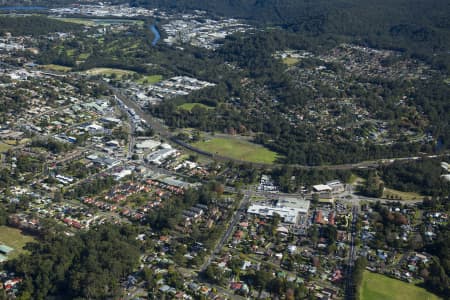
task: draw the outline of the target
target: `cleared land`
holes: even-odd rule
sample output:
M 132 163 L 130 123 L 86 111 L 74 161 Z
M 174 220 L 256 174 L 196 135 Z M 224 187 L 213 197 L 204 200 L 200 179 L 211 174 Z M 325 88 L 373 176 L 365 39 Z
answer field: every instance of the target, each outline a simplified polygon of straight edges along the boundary
M 108 25 L 125 24 L 129 24 L 144 25 L 144 21 L 140 20 L 130 19 L 91 19 L 95 24 L 100 25 Z
M 72 70 L 70 67 L 68 67 L 60 65 L 50 64 L 46 64 L 48 65 L 42 65 L 42 68 L 45 70 L 53 71 L 64 72 L 68 72 Z
M 201 107 L 205 109 L 213 109 L 213 107 L 205 105 L 206 104 L 198 103 L 185 103 L 183 104 L 178 106 L 179 109 L 190 111 L 196 106 Z
M 422 198 L 424 197 L 417 193 L 413 192 L 404 192 L 388 188 L 385 188 L 383 194 L 382 198 L 388 199 L 399 200 L 417 200 L 424 199 Z
M 231 138 L 213 138 L 209 140 L 193 143 L 193 146 L 205 151 L 215 154 L 240 160 L 245 161 L 260 163 L 273 163 L 278 157 L 277 153 L 274 152 L 267 149 L 262 146 L 248 142 L 248 141 Z
M 85 72 L 86 74 L 91 75 L 99 75 L 110 76 L 114 75 L 120 78 L 123 76 L 136 73 L 133 71 L 120 69 L 108 68 L 94 68 L 86 71 Z
M 95 25 L 95 22 L 89 19 L 81 18 L 62 18 L 54 17 L 52 18 L 63 22 L 79 24 L 87 26 L 91 26 Z
M 100 19 L 78 18 L 68 18 L 52 17 L 52 19 L 54 19 L 65 22 L 79 24 L 87 26 L 103 25 L 124 24 L 133 24 L 142 25 L 145 23 L 144 22 L 140 20 L 128 19 Z
M 11 146 L 2 142 L 0 142 L 0 153 L 3 152 L 5 152 L 11 148 Z
M 161 75 L 151 75 L 147 76 L 144 76 L 136 81 L 140 84 L 154 84 L 162 80 L 163 78 L 163 76 Z
M 388 277 L 383 275 L 365 271 L 363 276 L 363 280 L 360 292 L 360 300 L 402 300 L 406 299 L 411 300 L 435 300 L 442 299 L 424 289 L 408 283 Z
M 282 60 L 284 64 L 289 65 L 287 66 L 291 66 L 296 64 L 300 61 L 299 60 L 298 58 L 287 57 Z
M 8 256 L 8 258 L 15 258 L 20 254 L 26 252 L 23 248 L 27 243 L 35 241 L 33 237 L 25 235 L 18 229 L 5 226 L 0 226 L 0 244 L 4 244 L 15 249 Z

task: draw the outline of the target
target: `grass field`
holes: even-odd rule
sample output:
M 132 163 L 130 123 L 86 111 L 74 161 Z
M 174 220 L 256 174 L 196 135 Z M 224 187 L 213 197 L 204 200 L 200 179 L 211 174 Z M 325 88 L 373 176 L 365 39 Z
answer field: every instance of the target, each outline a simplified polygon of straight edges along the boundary
M 178 106 L 179 109 L 184 110 L 190 111 L 196 106 L 198 106 L 207 109 L 213 109 L 213 107 L 205 105 L 206 104 L 198 103 L 185 103 L 183 104 Z
M 78 59 L 82 60 L 86 60 L 89 56 L 89 54 L 87 53 L 81 53 L 78 57 Z
M 0 226 L 0 244 L 4 244 L 15 249 L 8 256 L 8 258 L 15 258 L 20 254 L 26 252 L 22 248 L 27 244 L 25 243 L 36 241 L 33 237 L 26 235 L 22 234 L 21 230 L 5 226 Z
M 144 25 L 144 21 L 140 20 L 130 19 L 90 19 L 97 25 L 107 25 L 126 24 L 133 24 L 142 26 Z
M 245 161 L 261 163 L 273 163 L 278 157 L 277 153 L 269 150 L 259 145 L 251 143 L 247 141 L 231 138 L 213 138 L 206 141 L 202 141 L 194 143 L 193 146 L 205 151 L 223 156 Z
M 95 68 L 85 71 L 86 74 L 91 75 L 99 75 L 110 76 L 114 74 L 119 78 L 120 78 L 125 75 L 132 74 L 136 73 L 135 72 L 128 70 L 119 69 L 109 68 Z
M 140 20 L 126 19 L 99 19 L 77 18 L 67 18 L 53 17 L 53 19 L 54 19 L 65 22 L 78 24 L 88 26 L 101 25 L 122 24 L 135 24 L 143 26 L 144 22 Z
M 163 78 L 163 76 L 161 75 L 151 75 L 147 76 L 144 76 L 136 81 L 140 84 L 154 84 L 160 82 Z
M 15 146 L 19 144 L 20 145 L 22 145 L 31 141 L 31 139 L 29 138 L 25 138 L 21 139 L 21 140 L 17 142 L 16 140 L 3 140 L 3 143 L 9 146 Z
M 89 19 L 79 18 L 63 18 L 53 17 L 53 19 L 69 23 L 73 23 L 87 26 L 91 26 L 95 25 L 95 22 Z
M 363 300 L 405 300 L 403 299 L 412 300 L 437 300 L 441 298 L 429 292 L 424 289 L 408 283 L 399 280 L 393 279 L 383 275 L 374 273 L 368 271 L 364 271 L 363 280 L 360 292 L 360 299 Z
M 291 66 L 296 64 L 300 61 L 299 60 L 298 58 L 287 57 L 282 60 L 284 64 L 289 65 L 287 66 Z
M 11 146 L 2 142 L 0 142 L 0 153 L 3 152 L 5 152 L 11 148 Z
M 397 199 L 406 200 L 417 200 L 424 199 L 422 198 L 424 197 L 417 193 L 413 192 L 404 192 L 388 188 L 385 188 L 383 194 L 382 198 L 388 199 L 392 199 L 397 200 Z
M 48 65 L 42 65 L 42 68 L 45 70 L 53 71 L 64 72 L 68 72 L 72 70 L 70 67 L 68 67 L 60 65 L 50 64 L 46 64 Z
M 352 173 L 350 177 L 349 182 L 352 184 L 356 184 L 356 185 L 361 183 L 364 182 L 364 179 L 360 177 L 353 173 Z

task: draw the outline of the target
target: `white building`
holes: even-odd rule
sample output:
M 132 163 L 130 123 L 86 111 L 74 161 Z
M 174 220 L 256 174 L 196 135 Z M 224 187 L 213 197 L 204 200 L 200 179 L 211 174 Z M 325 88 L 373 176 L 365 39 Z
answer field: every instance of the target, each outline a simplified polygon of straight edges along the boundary
M 257 215 L 266 218 L 271 218 L 274 214 L 278 214 L 282 218 L 283 222 L 292 224 L 296 224 L 298 222 L 300 214 L 307 214 L 309 210 L 310 201 L 292 197 L 286 197 L 279 200 L 275 206 L 271 206 L 263 204 L 254 204 L 249 207 L 247 211 L 250 214 Z
M 175 149 L 162 149 L 151 153 L 147 156 L 147 160 L 150 164 L 151 163 L 158 165 L 161 165 L 163 161 L 169 158 L 169 157 L 176 156 L 178 153 L 179 152 Z
M 125 177 L 130 175 L 132 174 L 132 170 L 129 169 L 125 169 L 117 173 L 112 174 L 114 175 L 116 181 L 118 181 Z
M 148 149 L 152 150 L 157 148 L 157 147 L 161 145 L 161 142 L 149 139 L 147 140 L 145 140 L 141 141 L 134 146 L 138 149 Z
M 322 184 L 317 184 L 319 185 L 314 185 L 313 188 L 314 192 L 320 193 L 327 192 L 331 192 L 331 190 L 332 190 L 330 186 Z
M 345 191 L 345 185 L 338 180 L 334 180 L 332 181 L 326 182 L 326 186 L 327 184 L 331 189 L 331 193 L 336 194 L 341 193 Z

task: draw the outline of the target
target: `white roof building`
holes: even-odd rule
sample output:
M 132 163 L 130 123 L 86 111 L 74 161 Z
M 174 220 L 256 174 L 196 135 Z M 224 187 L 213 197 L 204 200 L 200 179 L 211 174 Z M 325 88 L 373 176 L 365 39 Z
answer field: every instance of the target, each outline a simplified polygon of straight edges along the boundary
M 117 173 L 112 174 L 115 176 L 115 180 L 117 181 L 127 176 L 132 174 L 132 170 L 128 169 L 125 169 Z
M 450 182 L 450 174 L 444 174 L 446 175 L 441 175 L 441 177 L 445 180 Z
M 310 201 L 292 197 L 285 197 L 287 198 L 280 199 L 275 206 L 271 206 L 262 204 L 254 204 L 249 207 L 247 211 L 248 213 L 268 218 L 272 218 L 274 214 L 278 214 L 282 218 L 283 222 L 288 223 L 295 224 L 298 222 L 299 214 L 307 214 L 310 206 Z
M 163 149 L 150 153 L 147 157 L 147 161 L 154 164 L 159 165 L 163 163 L 161 162 L 172 156 L 174 156 L 178 154 L 178 151 L 175 149 Z
M 136 144 L 135 147 L 138 149 L 148 149 L 152 150 L 157 148 L 157 147 L 161 145 L 162 144 L 158 141 L 153 140 L 149 139 L 148 140 L 144 140 Z
M 332 188 L 330 186 L 322 184 L 318 184 L 313 186 L 313 190 L 316 192 L 331 192 Z

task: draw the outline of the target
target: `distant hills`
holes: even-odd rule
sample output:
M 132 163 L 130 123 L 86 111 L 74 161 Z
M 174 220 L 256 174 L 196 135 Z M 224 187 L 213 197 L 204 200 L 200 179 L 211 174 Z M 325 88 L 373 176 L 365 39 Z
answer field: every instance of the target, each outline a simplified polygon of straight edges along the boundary
M 225 16 L 244 18 L 281 25 L 296 31 L 304 31 L 316 34 L 325 32 L 349 35 L 366 35 L 371 34 L 378 35 L 388 33 L 393 37 L 412 39 L 419 42 L 432 40 L 447 39 L 446 34 L 450 27 L 450 2 L 446 0 L 315 0 L 131 0 L 130 5 L 186 10 L 199 9 Z
M 333 40 L 341 37 L 370 46 L 400 50 L 429 61 L 443 69 L 448 69 L 450 65 L 450 1 L 446 0 L 133 0 L 128 3 L 135 6 L 153 7 L 186 11 L 197 9 L 223 16 L 247 19 L 269 25 L 276 25 L 297 33 L 316 36 L 323 35 L 329 35 Z
M 441 55 L 438 59 L 448 62 L 450 54 L 450 1 L 446 0 L 130 0 L 111 0 L 112 4 L 127 3 L 133 6 L 138 6 L 186 11 L 198 9 L 207 11 L 213 14 L 229 17 L 242 18 L 263 24 L 280 26 L 293 32 L 315 36 L 326 34 L 336 39 L 343 36 L 370 46 L 390 48 L 401 50 L 429 58 Z M 2 0 L 6 4 L 46 5 L 51 6 L 73 3 L 78 1 L 64 0 L 34 0 L 23 1 Z

